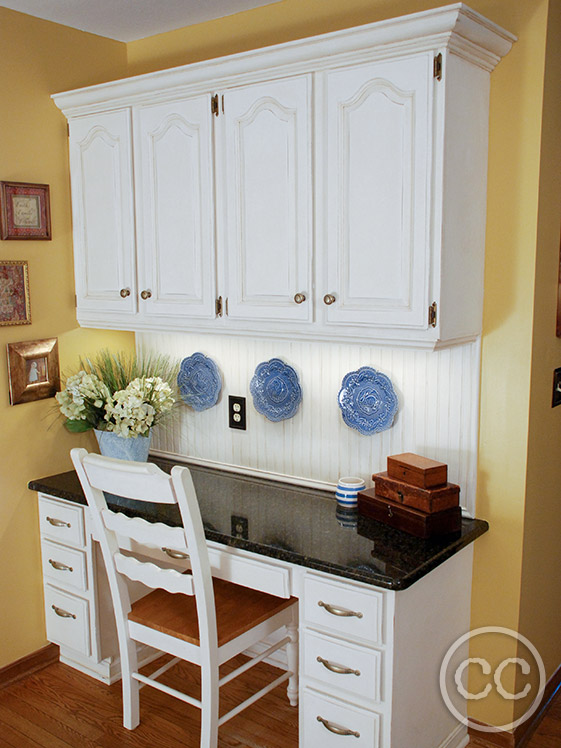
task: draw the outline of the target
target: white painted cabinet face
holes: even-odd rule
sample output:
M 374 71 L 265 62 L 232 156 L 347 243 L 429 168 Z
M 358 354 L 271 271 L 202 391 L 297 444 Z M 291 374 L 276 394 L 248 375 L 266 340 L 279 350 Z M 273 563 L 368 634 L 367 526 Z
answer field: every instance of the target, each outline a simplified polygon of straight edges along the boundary
M 102 312 L 134 313 L 136 309 L 136 286 L 130 110 L 123 109 L 72 119 L 70 126 L 70 162 L 72 178 L 73 223 L 77 304 L 81 309 Z
M 209 94 L 169 103 L 140 107 L 135 112 L 135 161 L 137 193 L 139 310 L 142 315 L 156 318 L 160 316 L 214 317 L 214 303 L 216 290 L 215 267 L 211 102 Z
M 224 95 L 224 113 L 217 118 L 220 148 L 218 156 L 225 224 L 219 232 L 224 273 L 222 287 L 227 289 L 229 319 L 311 321 L 313 313 L 311 267 L 312 248 L 311 217 L 311 76 L 302 76 L 227 90 Z
M 433 54 L 425 53 L 402 59 L 358 65 L 328 72 L 325 81 L 326 116 L 323 135 L 324 150 L 325 204 L 324 224 L 327 258 L 321 295 L 335 296 L 320 302 L 327 324 L 420 328 L 427 328 L 429 251 L 429 191 L 431 175 L 431 121 L 433 77 Z

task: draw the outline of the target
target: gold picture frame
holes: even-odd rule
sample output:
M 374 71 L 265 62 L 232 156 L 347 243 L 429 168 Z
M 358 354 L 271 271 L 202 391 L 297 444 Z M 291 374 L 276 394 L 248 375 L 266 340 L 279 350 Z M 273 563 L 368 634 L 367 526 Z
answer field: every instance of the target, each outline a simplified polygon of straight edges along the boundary
M 31 324 L 31 317 L 29 287 L 28 265 L 27 261 L 0 260 L 0 326 Z
M 60 377 L 58 347 L 57 337 L 43 340 L 26 341 L 7 344 L 8 371 L 10 404 L 13 405 L 53 397 L 60 389 Z

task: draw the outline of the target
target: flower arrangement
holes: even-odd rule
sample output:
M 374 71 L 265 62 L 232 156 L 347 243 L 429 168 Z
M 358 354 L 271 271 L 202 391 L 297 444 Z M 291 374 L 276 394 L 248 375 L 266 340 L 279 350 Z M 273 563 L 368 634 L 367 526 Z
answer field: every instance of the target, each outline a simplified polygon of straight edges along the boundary
M 82 432 L 93 429 L 112 432 L 126 438 L 148 435 L 151 428 L 169 414 L 175 401 L 175 395 L 169 381 L 176 383 L 178 366 L 164 356 L 152 356 L 138 357 L 134 355 L 118 354 L 103 351 L 94 359 L 80 360 L 80 371 L 66 380 L 64 389 L 55 396 L 62 414 L 66 417 L 65 426 L 70 432 Z

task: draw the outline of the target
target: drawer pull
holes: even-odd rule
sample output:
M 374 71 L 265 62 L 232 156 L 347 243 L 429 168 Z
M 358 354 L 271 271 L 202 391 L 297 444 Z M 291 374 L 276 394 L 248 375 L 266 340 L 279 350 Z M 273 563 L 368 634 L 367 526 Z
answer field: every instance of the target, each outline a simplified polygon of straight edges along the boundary
M 76 615 L 56 606 L 56 605 L 52 604 L 52 606 L 51 606 L 54 611 L 56 615 L 62 618 L 69 618 L 76 619 Z
M 46 519 L 50 524 L 56 527 L 66 527 L 70 528 L 71 524 L 62 520 L 54 518 L 47 516 Z
M 319 656 L 317 658 L 317 662 L 321 663 L 325 668 L 337 674 L 353 674 L 356 676 L 360 676 L 361 674 L 359 670 L 354 669 L 344 666 L 333 663 Z
M 318 715 L 316 720 L 321 723 L 326 729 L 333 733 L 337 735 L 344 736 L 353 736 L 360 739 L 360 733 L 340 726 L 325 719 Z
M 67 565 L 63 563 L 56 561 L 52 559 L 49 559 L 49 564 L 55 569 L 61 571 L 66 571 L 73 572 L 73 567 Z
M 180 551 L 165 547 L 163 547 L 160 549 L 170 557 L 174 559 L 188 559 L 189 555 Z
M 323 608 L 330 614 L 342 617 L 356 617 L 360 619 L 364 616 L 362 613 L 339 607 L 331 605 L 320 600 L 318 602 L 318 606 Z

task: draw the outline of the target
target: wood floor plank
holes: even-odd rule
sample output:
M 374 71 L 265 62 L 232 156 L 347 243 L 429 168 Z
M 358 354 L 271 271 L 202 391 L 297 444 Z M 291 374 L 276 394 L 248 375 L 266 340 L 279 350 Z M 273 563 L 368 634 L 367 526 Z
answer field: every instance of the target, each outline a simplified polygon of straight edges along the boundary
M 0 720 L 0 733 L 3 747 L 12 748 L 37 748 L 37 743 L 9 725 Z
M 3 693 L 0 702 L 0 720 L 24 735 L 28 739 L 35 742 L 35 745 L 45 748 L 73 748 L 73 744 L 65 741 L 52 734 L 40 725 L 35 723 L 32 719 L 28 719 L 24 713 L 23 715 L 9 706 L 5 706 L 5 693 Z

